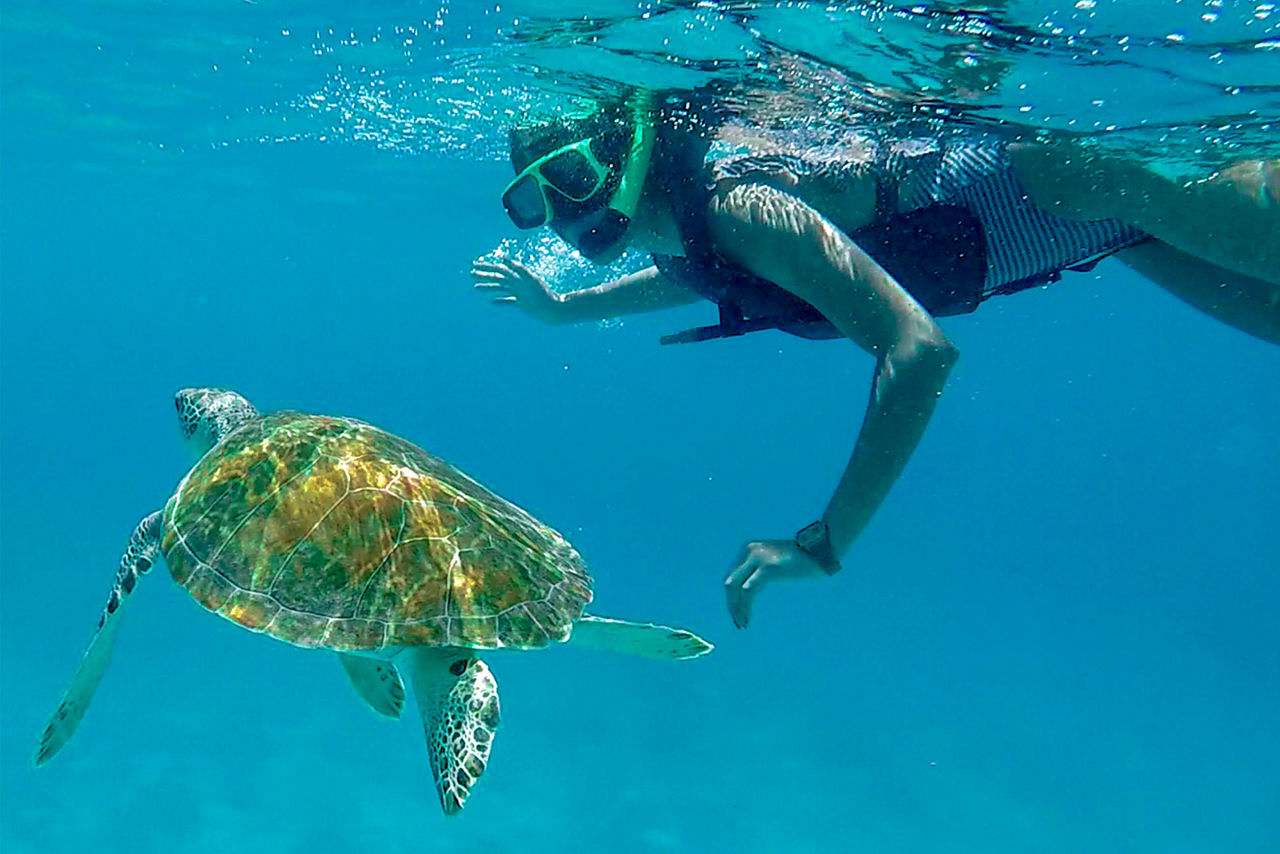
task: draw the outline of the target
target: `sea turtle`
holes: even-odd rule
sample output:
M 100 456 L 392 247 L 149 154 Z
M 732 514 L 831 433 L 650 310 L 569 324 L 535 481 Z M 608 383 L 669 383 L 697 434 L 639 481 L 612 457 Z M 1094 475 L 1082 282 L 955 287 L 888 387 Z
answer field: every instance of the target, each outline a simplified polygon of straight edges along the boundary
M 221 389 L 185 389 L 174 397 L 182 431 L 202 455 L 165 505 L 139 522 L 121 559 L 112 591 L 78 670 L 41 738 L 35 762 L 42 765 L 57 753 L 75 731 L 109 662 L 121 612 L 139 580 L 162 555 L 173 577 L 200 605 L 253 631 L 299 646 L 335 650 L 356 691 L 377 713 L 398 718 L 405 695 L 399 672 L 408 674 L 422 716 L 437 791 L 446 814 L 459 812 L 486 765 L 500 714 L 496 681 L 478 653 L 501 648 L 528 650 L 566 641 L 592 648 L 662 659 L 689 659 L 708 652 L 712 645 L 687 631 L 584 614 L 592 596 L 592 580 L 577 551 L 561 535 L 421 448 L 358 420 L 284 412 L 261 416 L 241 395 Z

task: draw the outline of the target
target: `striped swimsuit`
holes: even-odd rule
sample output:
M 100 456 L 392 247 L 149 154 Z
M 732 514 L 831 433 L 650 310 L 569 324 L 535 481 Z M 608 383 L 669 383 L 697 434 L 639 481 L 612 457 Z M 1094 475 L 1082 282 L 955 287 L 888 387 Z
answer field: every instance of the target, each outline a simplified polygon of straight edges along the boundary
M 914 141 L 890 145 L 883 162 L 886 173 L 897 178 L 898 214 L 937 204 L 958 204 L 975 213 L 983 227 L 988 268 L 985 289 L 993 292 L 1020 281 L 1040 277 L 1144 240 L 1146 233 L 1116 220 L 1077 221 L 1048 213 L 1035 204 L 1013 172 L 1003 143 L 941 145 L 935 141 Z

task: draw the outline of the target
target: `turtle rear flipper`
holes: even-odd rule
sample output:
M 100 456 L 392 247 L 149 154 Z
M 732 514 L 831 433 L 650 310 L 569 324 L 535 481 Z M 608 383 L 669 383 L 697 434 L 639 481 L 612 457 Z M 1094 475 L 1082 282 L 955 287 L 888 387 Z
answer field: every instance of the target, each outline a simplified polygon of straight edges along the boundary
M 496 681 L 486 664 L 467 651 L 453 649 L 420 647 L 408 650 L 408 670 L 422 717 L 433 776 L 444 812 L 451 816 L 461 810 L 470 794 L 471 788 L 485 770 L 500 715 Z
M 576 645 L 598 650 L 663 660 L 678 660 L 694 658 L 711 652 L 713 645 L 689 631 L 659 625 L 586 615 L 574 622 L 569 642 Z
M 110 661 L 111 653 L 120 622 L 120 613 L 141 576 L 148 573 L 159 552 L 162 523 L 162 511 L 156 511 L 143 519 L 135 529 L 120 564 L 112 591 L 99 621 L 98 628 L 83 656 L 80 665 L 55 712 L 42 733 L 34 762 L 38 767 L 52 758 L 72 736 L 84 714 Z
M 392 718 L 400 718 L 405 694 L 402 681 L 394 665 L 389 662 L 339 652 L 338 656 L 355 690 L 376 713 Z

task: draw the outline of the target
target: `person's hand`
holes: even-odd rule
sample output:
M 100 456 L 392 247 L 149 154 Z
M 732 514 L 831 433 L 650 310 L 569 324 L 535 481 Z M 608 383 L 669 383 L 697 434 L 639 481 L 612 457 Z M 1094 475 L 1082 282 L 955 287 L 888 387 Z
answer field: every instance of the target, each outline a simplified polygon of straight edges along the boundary
M 470 273 L 475 289 L 489 295 L 493 304 L 517 307 L 533 317 L 546 323 L 555 324 L 562 322 L 562 312 L 563 298 L 551 290 L 539 276 L 514 259 L 494 259 L 485 255 L 473 261 Z
M 736 627 L 745 628 L 749 621 L 753 599 L 769 582 L 826 575 L 821 566 L 792 540 L 749 541 L 744 547 L 734 568 L 725 579 L 728 610 Z

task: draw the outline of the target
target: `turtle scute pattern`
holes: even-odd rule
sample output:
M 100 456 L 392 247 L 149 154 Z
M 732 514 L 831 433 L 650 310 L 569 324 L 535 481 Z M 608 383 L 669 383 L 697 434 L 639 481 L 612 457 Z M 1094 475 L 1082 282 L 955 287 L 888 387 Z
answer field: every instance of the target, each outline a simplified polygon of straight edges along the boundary
M 591 597 L 591 579 L 581 558 L 560 534 L 413 444 L 357 420 L 281 413 L 253 421 L 232 432 L 191 470 L 165 508 L 163 550 L 172 574 L 202 605 L 246 627 L 298 645 L 352 651 L 402 645 L 451 645 L 475 648 L 530 648 L 565 639 Z

